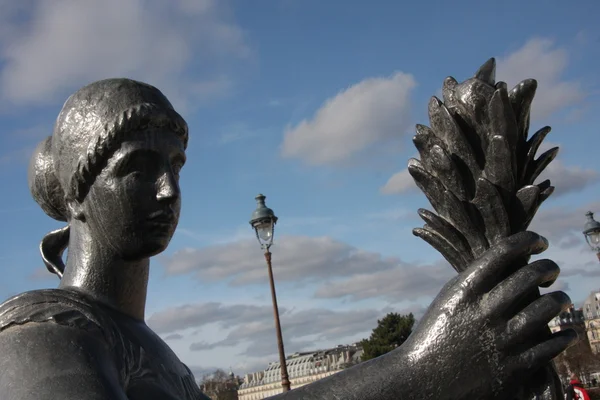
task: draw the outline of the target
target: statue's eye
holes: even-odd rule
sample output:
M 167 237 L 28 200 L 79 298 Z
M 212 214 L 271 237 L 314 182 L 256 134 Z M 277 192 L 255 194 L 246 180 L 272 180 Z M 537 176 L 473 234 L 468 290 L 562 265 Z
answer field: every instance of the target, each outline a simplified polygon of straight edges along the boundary
M 123 177 L 127 176 L 138 177 L 146 176 L 151 177 L 156 174 L 157 174 L 161 163 L 159 159 L 157 159 L 157 152 L 141 151 L 134 151 L 123 158 L 119 163 L 117 167 L 116 175 Z

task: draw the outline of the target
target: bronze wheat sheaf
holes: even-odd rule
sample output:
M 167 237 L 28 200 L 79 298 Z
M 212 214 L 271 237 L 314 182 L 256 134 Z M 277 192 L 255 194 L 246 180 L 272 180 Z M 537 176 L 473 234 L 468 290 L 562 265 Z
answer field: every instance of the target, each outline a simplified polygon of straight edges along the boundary
M 458 272 L 500 239 L 527 229 L 541 203 L 551 195 L 554 189 L 549 180 L 533 184 L 540 174 L 556 156 L 559 148 L 553 148 L 534 158 L 541 144 L 551 128 L 545 126 L 528 139 L 531 106 L 537 87 L 535 79 L 524 80 L 509 91 L 505 82 L 495 82 L 495 61 L 492 57 L 477 71 L 474 77 L 460 83 L 450 76 L 443 83 L 443 102 L 434 96 L 429 103 L 430 127 L 417 125 L 414 141 L 421 159 L 410 159 L 408 170 L 438 215 L 420 208 L 419 214 L 425 222 L 424 228 L 414 229 L 413 233 L 431 244 Z

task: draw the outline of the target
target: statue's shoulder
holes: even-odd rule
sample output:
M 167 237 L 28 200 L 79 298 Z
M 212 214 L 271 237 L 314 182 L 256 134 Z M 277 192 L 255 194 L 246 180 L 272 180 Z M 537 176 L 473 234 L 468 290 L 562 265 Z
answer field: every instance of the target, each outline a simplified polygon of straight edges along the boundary
M 75 291 L 59 289 L 43 289 L 21 293 L 0 304 L 0 333 L 12 327 L 32 323 L 53 323 L 102 333 L 107 338 L 111 337 L 113 324 L 109 316 L 94 301 L 82 294 Z
M 133 359 L 125 350 L 120 339 L 118 327 L 111 319 L 110 312 L 97 302 L 81 293 L 60 289 L 47 289 L 21 293 L 0 304 L 0 371 L 8 370 L 9 374 L 5 377 L 0 373 L 0 398 L 4 399 L 6 391 L 9 399 L 32 399 L 48 393 L 38 391 L 50 382 L 53 398 L 85 398 L 77 391 L 83 387 L 91 396 L 109 391 L 119 392 L 128 380 L 128 367 Z M 113 373 L 113 365 L 116 369 L 118 382 L 108 383 L 113 377 L 103 378 Z M 101 395 L 100 398 L 126 398 L 123 396 Z

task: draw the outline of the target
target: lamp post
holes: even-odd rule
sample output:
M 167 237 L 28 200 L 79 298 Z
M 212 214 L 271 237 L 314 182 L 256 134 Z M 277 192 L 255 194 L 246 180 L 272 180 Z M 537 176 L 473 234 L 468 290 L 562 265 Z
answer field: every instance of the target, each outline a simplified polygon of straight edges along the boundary
M 588 211 L 586 214 L 587 220 L 584 226 L 583 233 L 586 239 L 586 241 L 593 251 L 595 251 L 597 256 L 600 262 L 600 222 L 595 220 L 591 211 Z
M 252 214 L 250 222 L 255 231 L 259 243 L 263 251 L 267 265 L 273 306 L 278 348 L 281 370 L 281 382 L 284 393 L 290 390 L 290 383 L 287 368 L 279 315 L 275 286 L 272 268 L 270 247 L 273 243 L 274 228 L 278 219 L 272 210 L 265 205 L 266 196 L 259 194 L 255 199 L 257 202 L 257 208 Z

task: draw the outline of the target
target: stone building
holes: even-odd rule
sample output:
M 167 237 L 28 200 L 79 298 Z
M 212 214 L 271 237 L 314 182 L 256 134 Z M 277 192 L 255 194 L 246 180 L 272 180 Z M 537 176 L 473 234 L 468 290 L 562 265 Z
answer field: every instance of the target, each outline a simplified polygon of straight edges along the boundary
M 308 352 L 296 353 L 288 356 L 286 363 L 292 390 L 307 384 L 334 374 L 359 362 L 363 352 L 358 344 L 340 346 L 330 349 Z M 260 400 L 278 394 L 282 392 L 281 381 L 281 370 L 279 362 L 272 362 L 265 370 L 248 374 L 244 378 L 244 382 L 238 390 L 238 400 Z
M 559 331 L 569 329 L 574 329 L 581 337 L 585 337 L 586 327 L 583 309 L 575 309 L 573 304 L 567 311 L 562 312 L 552 320 L 549 324 L 550 329 L 553 333 Z
M 584 383 L 588 384 L 598 380 L 599 376 L 600 364 L 598 358 L 595 354 L 600 349 L 600 336 L 598 331 L 600 326 L 600 292 L 592 292 L 584 302 L 582 309 L 576 309 L 572 306 L 568 310 L 561 313 L 550 322 L 549 325 L 552 332 L 568 329 L 573 329 L 577 332 L 580 339 L 578 343 L 570 347 L 554 360 L 559 374 L 564 381 L 568 382 L 570 374 L 575 373 Z
M 600 352 L 600 291 L 593 291 L 586 299 L 583 304 L 583 311 L 588 340 L 592 351 L 595 355 Z
M 550 329 L 553 333 L 564 330 L 571 329 L 576 331 L 580 339 L 576 345 L 568 349 L 567 352 L 576 355 L 584 354 L 589 355 L 591 354 L 590 342 L 589 342 L 586 330 L 586 324 L 583 309 L 575 309 L 572 304 L 569 309 L 560 313 L 560 314 L 550 321 L 549 325 Z

